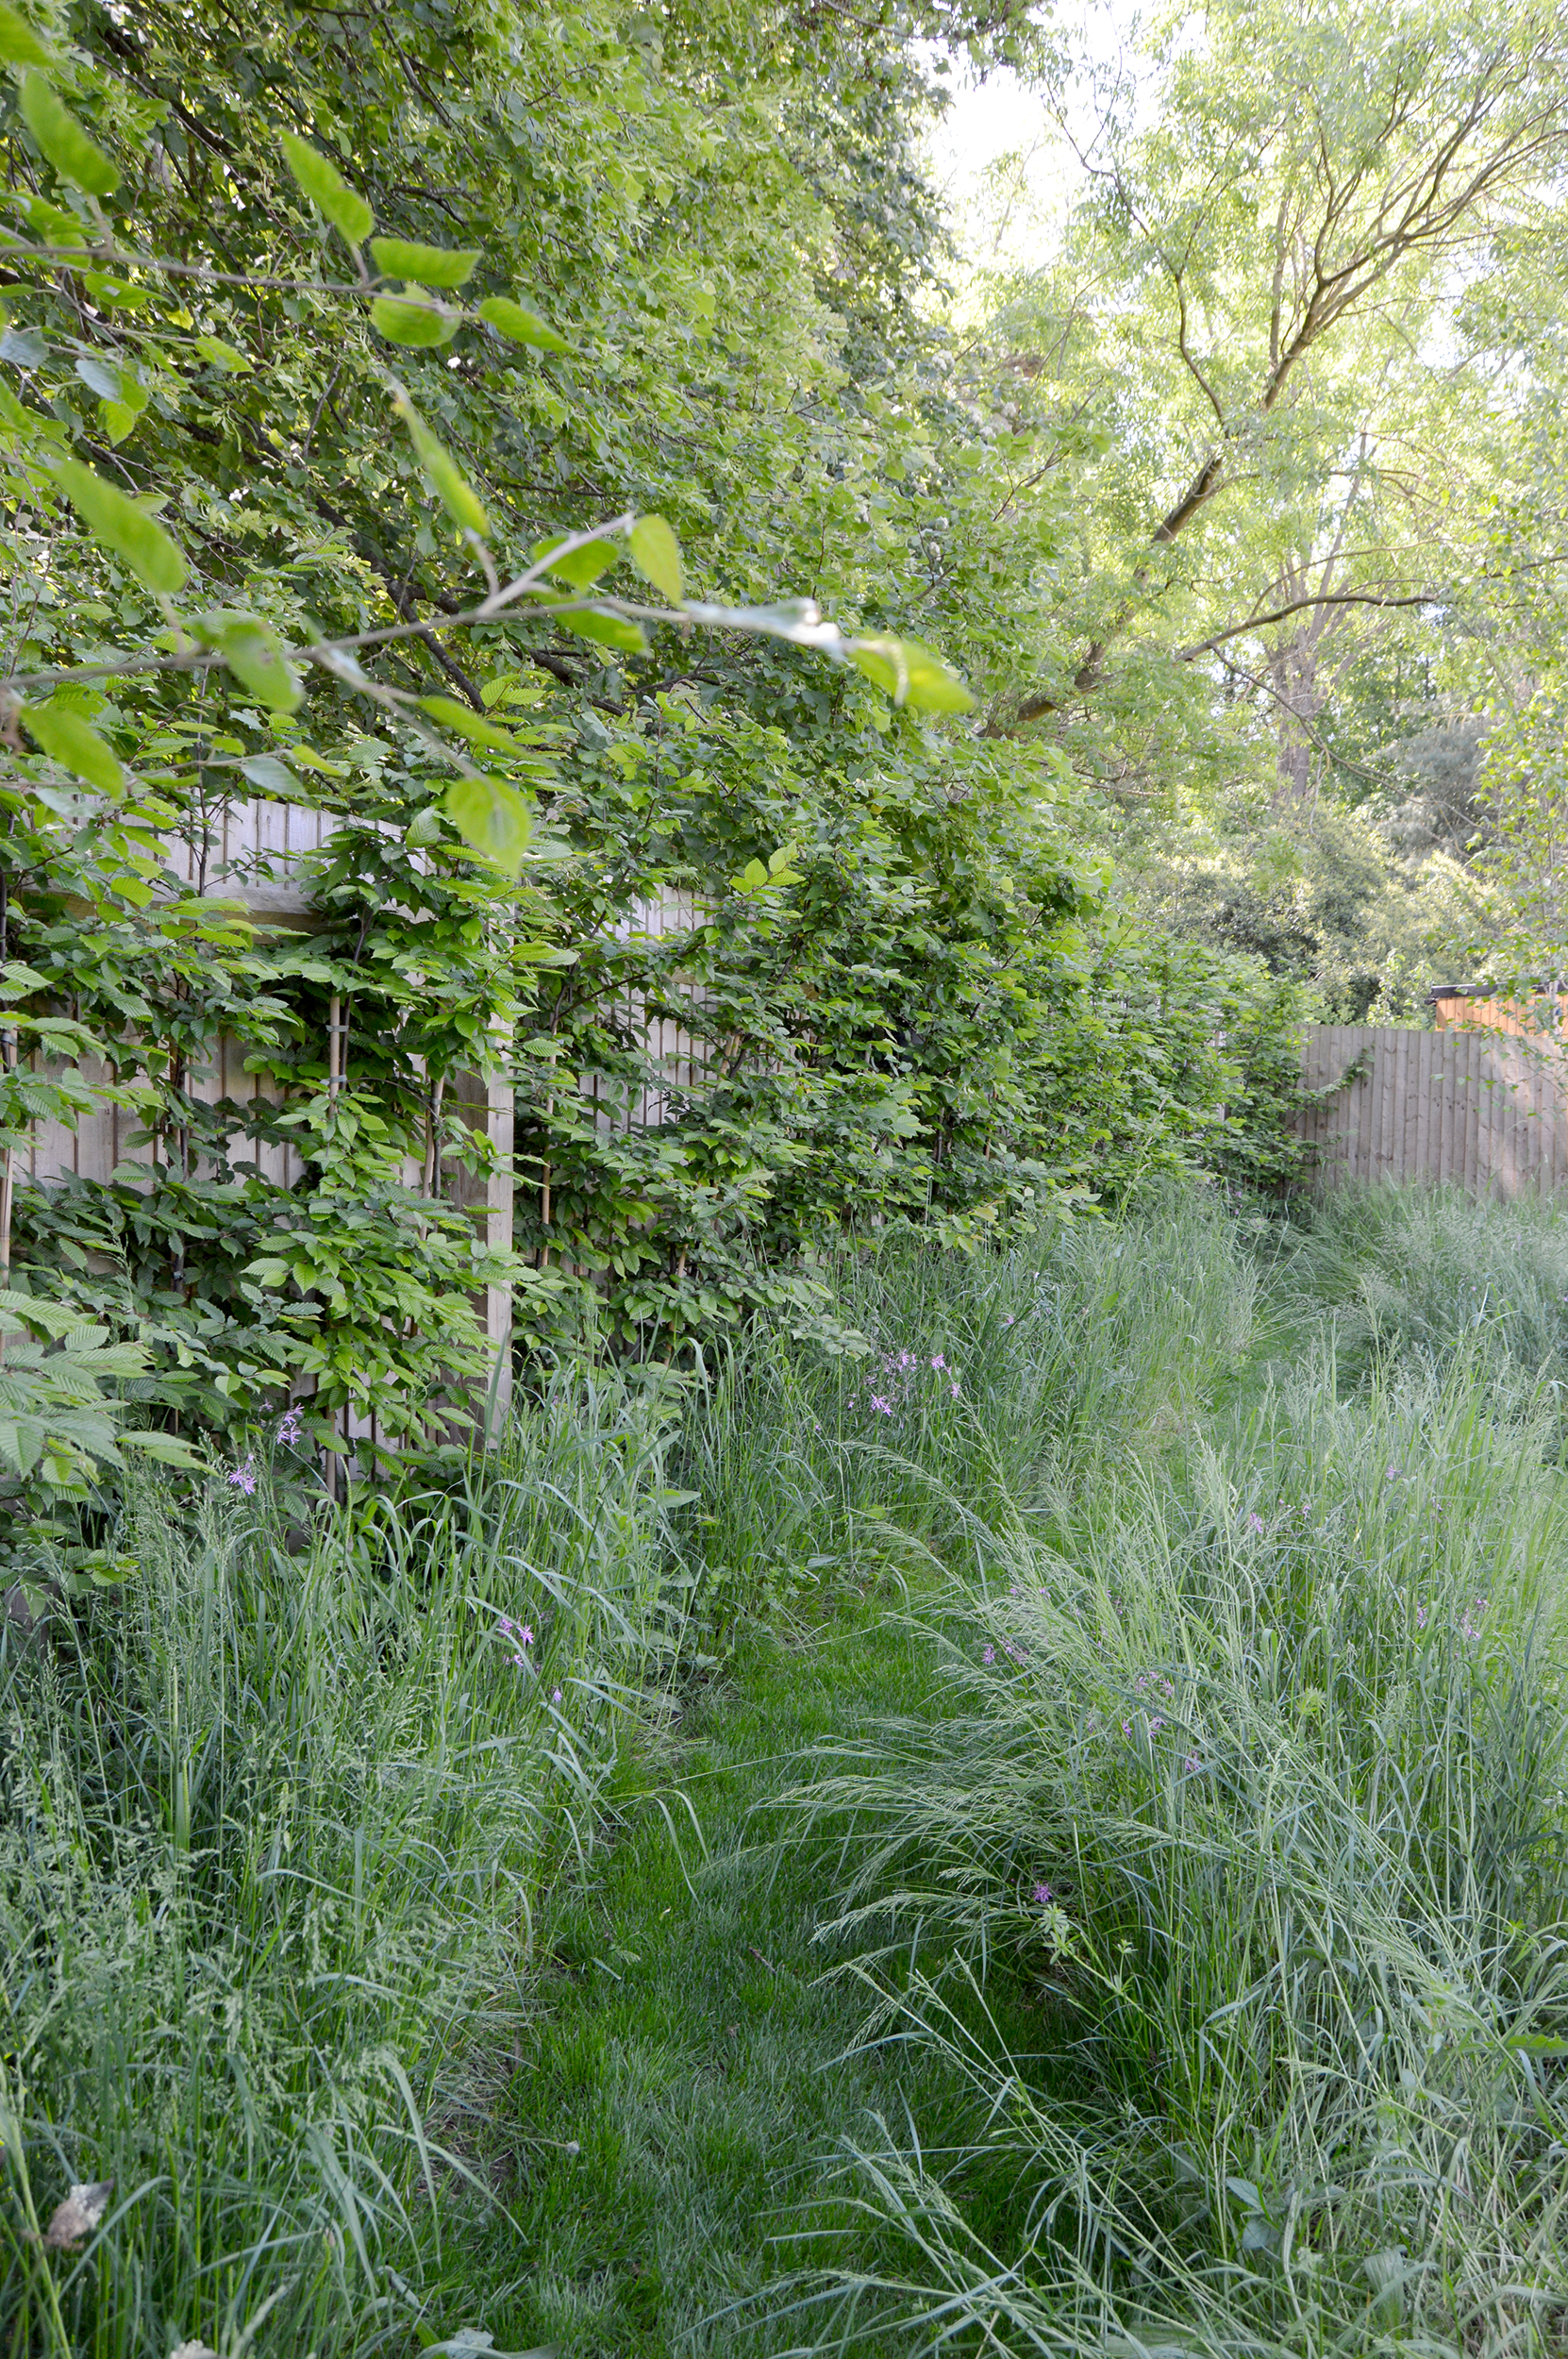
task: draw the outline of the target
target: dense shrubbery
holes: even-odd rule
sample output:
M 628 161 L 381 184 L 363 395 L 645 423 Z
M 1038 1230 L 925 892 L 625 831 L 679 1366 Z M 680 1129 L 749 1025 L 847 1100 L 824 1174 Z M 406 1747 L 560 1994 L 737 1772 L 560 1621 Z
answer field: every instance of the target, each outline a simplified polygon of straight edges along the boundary
M 911 299 L 936 234 L 912 147 L 926 101 L 908 25 L 580 10 L 523 17 L 458 0 L 407 22 L 304 14 L 284 2 L 257 15 L 150 8 L 126 25 L 88 9 L 5 36 L 19 88 L 4 131 L 17 223 L 3 427 L 11 560 L 29 604 L 8 661 L 24 706 L 0 835 L 10 1023 L 65 1071 L 6 1081 L 8 1136 L 115 1091 L 158 1169 L 23 1195 L 14 1278 L 142 1342 L 142 1402 L 184 1428 L 247 1428 L 292 1397 L 328 1447 L 350 1413 L 404 1444 L 431 1438 L 484 1358 L 463 1300 L 486 1271 L 436 1178 L 474 1146 L 450 1084 L 466 1067 L 512 1064 L 522 1115 L 519 1332 L 542 1350 L 604 1309 L 615 1344 L 659 1353 L 780 1297 L 809 1315 L 801 1256 L 910 1219 L 972 1239 L 1194 1165 L 1276 1178 L 1287 1160 L 1292 988 L 1108 916 L 1101 875 L 1074 853 L 1076 790 L 1060 764 L 935 719 L 968 694 L 889 623 L 912 621 L 982 672 L 1007 637 L 994 582 L 1005 551 L 1018 596 L 1049 544 L 1049 517 L 996 510 L 988 444 Z M 343 822 L 314 875 L 315 933 L 267 938 L 159 870 L 158 838 L 184 837 L 206 870 L 226 801 L 255 793 L 324 804 Z M 699 1085 L 661 1094 L 641 1031 L 645 1007 L 692 1012 L 707 1065 Z M 682 593 L 742 601 L 806 581 L 848 616 L 831 671 L 780 642 L 818 632 L 801 607 L 702 606 Z M 692 895 L 699 931 L 651 949 L 621 939 L 637 896 Z M 224 1033 L 260 1097 L 210 1109 L 195 1084 Z M 640 608 L 613 571 L 626 548 L 667 604 Z M 650 1087 L 670 1118 L 642 1129 L 622 1119 Z M 287 1140 L 299 1176 L 284 1186 L 258 1160 Z M 459 631 L 497 575 L 518 594 Z M 344 1079 L 329 1076 L 325 1025 L 342 1009 Z M 1017 27 L 968 33 L 986 56 L 1030 38 Z M 583 537 L 545 578 L 538 551 Z

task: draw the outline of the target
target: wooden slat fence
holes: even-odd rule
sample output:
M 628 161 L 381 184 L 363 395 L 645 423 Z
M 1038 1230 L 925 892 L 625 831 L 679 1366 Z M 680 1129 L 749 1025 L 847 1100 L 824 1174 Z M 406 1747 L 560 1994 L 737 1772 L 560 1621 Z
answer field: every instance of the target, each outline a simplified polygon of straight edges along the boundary
M 1309 1027 L 1305 1046 L 1305 1085 L 1318 1099 L 1298 1117 L 1298 1131 L 1313 1151 L 1312 1187 L 1326 1188 L 1348 1181 L 1430 1181 L 1502 1197 L 1548 1194 L 1568 1184 L 1568 1061 L 1553 1046 L 1477 1029 L 1429 1031 L 1364 1026 Z

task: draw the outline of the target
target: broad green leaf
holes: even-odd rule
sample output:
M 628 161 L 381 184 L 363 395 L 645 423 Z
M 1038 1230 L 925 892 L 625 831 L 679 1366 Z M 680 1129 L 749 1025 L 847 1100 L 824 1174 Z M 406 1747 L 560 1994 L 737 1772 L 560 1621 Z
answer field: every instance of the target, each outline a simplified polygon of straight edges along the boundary
M 601 608 L 558 612 L 554 618 L 561 627 L 622 653 L 638 654 L 646 652 L 648 644 L 642 627 L 636 622 Z
M 513 877 L 518 873 L 531 836 L 531 816 L 527 801 L 507 782 L 487 777 L 460 778 L 448 787 L 443 801 L 444 812 L 465 840 L 475 850 Z
M 99 414 L 110 444 L 116 448 L 126 440 L 137 425 L 142 412 L 142 407 L 131 408 L 118 400 L 104 400 L 99 403 Z
M 298 780 L 283 761 L 269 754 L 244 758 L 238 764 L 241 774 L 263 793 L 286 800 L 302 798 L 303 791 Z
M 684 570 L 679 546 L 673 529 L 660 515 L 640 516 L 629 534 L 629 549 L 634 561 L 644 577 L 673 605 L 679 606 L 685 598 Z
M 209 335 L 198 335 L 192 340 L 197 352 L 211 364 L 230 374 L 250 373 L 254 365 L 246 355 L 225 340 Z
M 124 399 L 123 383 L 125 374 L 118 366 L 108 363 L 92 355 L 77 355 L 75 363 L 75 373 L 80 381 L 103 400 L 120 400 Z
M 125 494 L 76 460 L 61 460 L 56 463 L 55 474 L 85 524 L 107 548 L 125 561 L 147 587 L 161 595 L 172 595 L 183 586 L 189 573 L 186 559 L 169 535 Z
M 856 666 L 892 697 L 894 703 L 935 711 L 966 711 L 973 709 L 975 698 L 963 682 L 929 649 L 918 642 L 890 636 L 855 642 L 849 650 Z
M 47 756 L 108 795 L 117 797 L 124 794 L 127 783 L 125 771 L 106 741 L 76 710 L 56 699 L 42 705 L 24 707 L 22 717 L 28 733 Z
M 515 674 L 503 673 L 494 676 L 481 686 L 481 695 L 486 708 L 492 708 L 500 701 L 526 708 L 537 706 L 542 701 L 544 692 L 532 678 L 525 679 Z
M 792 847 L 786 845 L 775 851 L 765 863 L 759 858 L 752 858 L 742 872 L 730 879 L 735 888 L 746 895 L 755 895 L 770 886 L 786 887 L 797 881 L 797 873 L 791 864 L 792 858 Z
M 558 560 L 550 557 L 551 548 L 561 544 L 540 543 L 531 553 L 531 564 L 545 562 L 550 573 L 575 590 L 586 590 L 620 558 L 621 552 L 616 544 L 601 538 L 592 540 L 570 550 Z
M 79 1323 L 80 1313 L 76 1308 L 7 1289 L 0 1292 L 0 1331 L 13 1333 L 26 1330 L 40 1330 L 54 1339 L 58 1339 Z
M 167 1433 L 137 1431 L 120 1434 L 121 1447 L 139 1451 L 162 1464 L 198 1470 L 203 1463 L 189 1444 L 178 1437 Z
M 465 285 L 480 257 L 478 250 L 452 250 L 395 238 L 377 237 L 371 241 L 371 249 L 378 269 L 385 275 L 409 280 L 427 287 L 449 290 Z
M 8 1001 L 35 992 L 50 990 L 49 979 L 20 960 L 12 959 L 0 963 L 0 1000 Z
M 206 627 L 213 645 L 222 653 L 228 668 L 252 694 L 275 711 L 292 712 L 304 696 L 300 678 L 285 656 L 283 644 L 274 628 L 257 617 L 244 615 L 209 617 Z
M 13 431 L 29 435 L 42 429 L 46 422 L 18 400 L 8 386 L 0 381 L 0 421 Z
M 50 62 L 49 53 L 31 27 L 8 0 L 0 0 L 0 60 L 9 64 L 27 66 L 47 66 Z
M 425 848 L 442 841 L 445 834 L 445 824 L 441 811 L 432 806 L 419 812 L 405 830 L 404 841 L 409 847 L 414 849 Z
M 19 192 L 13 200 L 25 211 L 31 232 L 39 243 L 60 247 L 88 246 L 92 240 L 92 232 L 73 212 L 51 203 L 41 195 Z
M 39 147 L 62 178 L 90 194 L 102 197 L 110 194 L 119 183 L 119 171 L 55 92 L 51 85 L 35 73 L 28 73 L 23 80 L 20 92 L 21 111 Z
M 446 728 L 461 735 L 470 743 L 490 750 L 517 755 L 525 750 L 511 734 L 452 698 L 435 694 L 420 698 L 419 709 Z
M 485 510 L 442 443 L 425 424 L 405 393 L 399 391 L 394 405 L 408 427 L 420 463 L 449 513 L 460 528 L 483 537 L 489 534 L 489 522 Z
M 572 349 L 568 342 L 532 310 L 508 297 L 491 296 L 477 306 L 477 316 L 508 340 L 547 352 L 566 353 Z
M 42 337 L 32 330 L 7 326 L 0 334 L 0 358 L 8 360 L 20 369 L 31 372 L 43 366 L 49 358 L 50 348 Z
M 459 315 L 438 304 L 423 304 L 409 299 L 380 296 L 372 304 L 371 320 L 377 331 L 390 342 L 409 347 L 430 348 L 450 341 L 459 324 Z
M 105 309 L 115 308 L 135 310 L 146 308 L 153 298 L 149 288 L 113 277 L 100 272 L 83 270 L 83 282 L 95 302 Z
M 374 214 L 366 201 L 344 181 L 335 166 L 313 146 L 295 134 L 284 130 L 279 137 L 290 170 L 302 192 L 356 251 L 373 227 Z

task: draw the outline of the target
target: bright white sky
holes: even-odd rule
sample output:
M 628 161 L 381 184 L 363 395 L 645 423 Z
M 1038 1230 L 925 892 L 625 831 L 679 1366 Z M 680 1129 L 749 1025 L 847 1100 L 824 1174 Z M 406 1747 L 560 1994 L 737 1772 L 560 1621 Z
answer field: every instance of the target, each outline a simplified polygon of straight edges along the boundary
M 1018 268 L 1039 256 L 1081 182 L 1083 171 L 1069 142 L 1049 120 L 1041 98 L 1009 71 L 1001 71 L 980 83 L 955 72 L 952 103 L 931 141 L 930 155 L 939 183 L 946 192 L 970 270 Z M 1064 8 L 1055 20 L 1088 75 L 1097 78 L 1130 70 L 1141 26 L 1137 0 L 1080 0 L 1076 11 Z M 1087 78 L 1081 76 L 1068 97 L 1078 138 L 1089 136 L 1096 112 Z

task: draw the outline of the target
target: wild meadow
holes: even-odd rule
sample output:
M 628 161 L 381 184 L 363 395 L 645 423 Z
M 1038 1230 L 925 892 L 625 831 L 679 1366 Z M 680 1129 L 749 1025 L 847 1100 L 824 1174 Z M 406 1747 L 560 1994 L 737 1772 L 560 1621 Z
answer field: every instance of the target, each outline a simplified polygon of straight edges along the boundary
M 521 1404 L 502 1448 L 442 1487 L 304 1519 L 283 1464 L 186 1498 L 151 1481 L 128 1493 L 116 1540 L 135 1576 L 0 1642 L 4 1704 L 4 2348 L 14 2353 L 320 2352 L 1557 2352 L 1568 2347 L 1568 1902 L 1562 1352 L 1568 1337 L 1568 1223 L 1548 1213 L 1392 1192 L 1289 1224 L 1184 1193 L 982 1256 L 892 1247 L 837 1273 L 842 1351 L 760 1330 L 698 1382 L 575 1373 Z M 70 2187 L 102 2190 L 96 2223 L 65 2242 L 50 2224 Z

